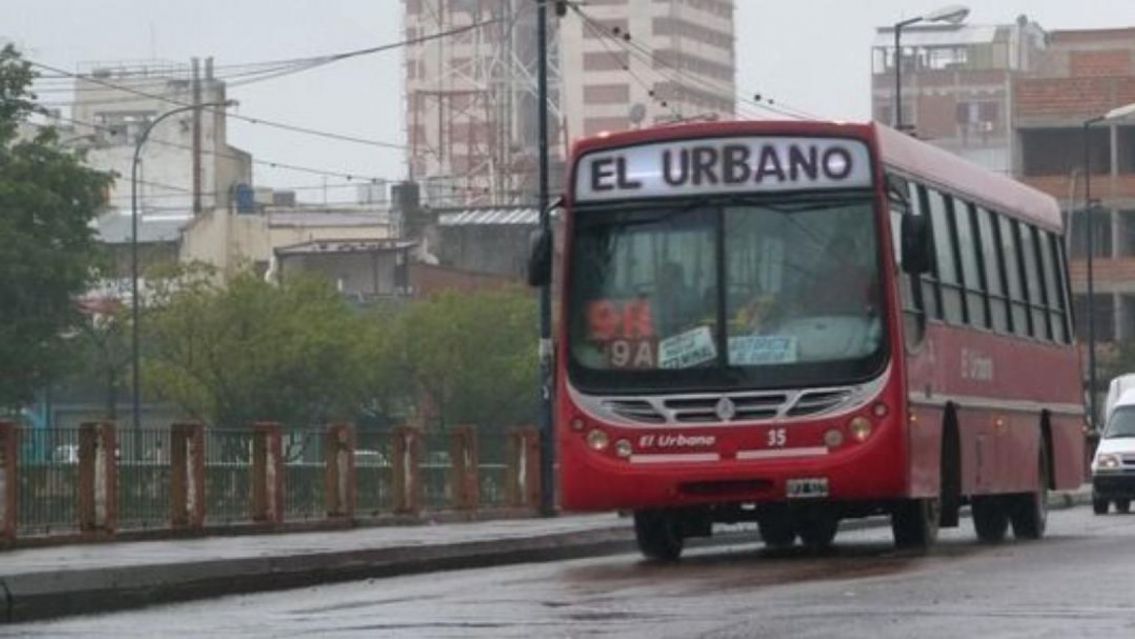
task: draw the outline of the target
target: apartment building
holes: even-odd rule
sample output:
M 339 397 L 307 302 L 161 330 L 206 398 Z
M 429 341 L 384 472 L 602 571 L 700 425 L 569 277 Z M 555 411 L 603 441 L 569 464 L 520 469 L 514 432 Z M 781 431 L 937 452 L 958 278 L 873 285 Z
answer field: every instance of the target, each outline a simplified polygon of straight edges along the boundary
M 1022 15 L 1013 25 L 915 25 L 904 28 L 901 33 L 902 54 L 896 58 L 893 27 L 878 28 L 872 50 L 872 112 L 875 120 L 891 125 L 895 123 L 895 65 L 898 58 L 901 71 L 902 123 L 912 134 L 994 171 L 1012 173 L 1014 163 L 1012 86 L 1015 77 L 1031 71 L 1046 47 L 1045 34 L 1039 25 Z

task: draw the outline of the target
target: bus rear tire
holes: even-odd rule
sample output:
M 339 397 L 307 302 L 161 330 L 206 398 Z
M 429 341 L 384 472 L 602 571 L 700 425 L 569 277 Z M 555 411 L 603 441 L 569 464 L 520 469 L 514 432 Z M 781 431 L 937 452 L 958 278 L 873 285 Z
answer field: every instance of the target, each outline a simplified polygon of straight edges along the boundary
M 1013 498 L 1009 515 L 1015 538 L 1034 540 L 1042 538 L 1045 532 L 1048 512 L 1048 489 L 1049 481 L 1047 459 L 1043 446 L 1039 454 L 1038 473 L 1039 486 L 1036 492 L 1019 495 Z
M 938 534 L 941 516 L 941 507 L 938 498 L 904 500 L 895 507 L 891 514 L 892 529 L 895 545 L 900 548 L 927 549 L 936 542 Z
M 673 562 L 679 558 L 683 549 L 683 538 L 681 525 L 676 516 L 672 513 L 664 511 L 634 511 L 634 526 L 636 539 L 639 550 L 647 559 L 664 562 Z
M 1009 518 L 1002 499 L 996 496 L 975 496 L 972 500 L 972 517 L 975 531 L 979 540 L 985 543 L 998 543 L 1004 540 L 1009 524 Z
M 1116 499 L 1115 502 L 1116 512 L 1122 514 L 1126 514 L 1130 512 L 1131 502 L 1129 499 Z

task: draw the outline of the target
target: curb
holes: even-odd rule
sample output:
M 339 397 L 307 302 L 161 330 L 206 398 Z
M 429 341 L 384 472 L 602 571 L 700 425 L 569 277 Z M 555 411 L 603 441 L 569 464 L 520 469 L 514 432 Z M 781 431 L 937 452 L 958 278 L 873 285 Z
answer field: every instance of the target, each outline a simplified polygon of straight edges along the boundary
M 546 562 L 633 552 L 636 548 L 633 531 L 628 524 L 581 532 L 560 533 L 505 540 L 496 539 L 445 545 L 409 546 L 173 564 L 160 564 L 68 571 L 26 573 L 0 578 L 0 589 L 4 596 L 2 621 L 12 623 L 86 614 L 97 614 L 163 603 L 298 588 L 324 584 L 453 570 Z M 708 539 L 694 540 L 693 548 L 756 542 L 755 529 L 728 529 Z M 1090 491 L 1051 493 L 1048 507 L 1062 509 L 1090 503 Z M 840 527 L 845 530 L 867 529 L 890 525 L 884 516 L 849 521 Z

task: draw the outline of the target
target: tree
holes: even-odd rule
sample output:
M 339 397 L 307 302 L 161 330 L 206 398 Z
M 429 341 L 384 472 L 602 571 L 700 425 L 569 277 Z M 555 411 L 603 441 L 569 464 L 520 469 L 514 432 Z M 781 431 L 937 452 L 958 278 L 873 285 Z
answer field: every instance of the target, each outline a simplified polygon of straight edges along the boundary
M 73 300 L 87 289 L 93 277 L 99 251 L 90 224 L 103 204 L 110 176 L 83 166 L 82 158 L 59 147 L 54 130 L 45 128 L 29 139 L 20 136 L 20 126 L 39 110 L 29 89 L 35 74 L 10 44 L 0 51 L 0 407 L 13 407 L 30 400 L 36 391 L 62 369 L 66 360 L 61 338 L 81 321 Z
M 536 303 L 532 296 L 521 290 L 506 290 L 463 295 L 450 292 L 433 299 L 414 303 L 402 313 L 388 335 L 385 353 L 372 357 L 375 368 L 371 374 L 386 380 L 399 380 L 427 419 L 432 416 L 444 427 L 465 423 L 475 424 L 486 430 L 500 430 L 534 420 L 537 397 L 537 325 Z
M 206 279 L 187 281 L 159 296 L 142 321 L 149 345 L 145 356 L 143 380 L 161 397 L 173 402 L 195 418 L 217 427 L 239 428 L 260 420 L 275 421 L 302 428 L 336 419 L 353 419 L 363 399 L 360 318 L 326 282 L 295 276 L 276 287 L 248 273 L 233 278 L 225 287 Z

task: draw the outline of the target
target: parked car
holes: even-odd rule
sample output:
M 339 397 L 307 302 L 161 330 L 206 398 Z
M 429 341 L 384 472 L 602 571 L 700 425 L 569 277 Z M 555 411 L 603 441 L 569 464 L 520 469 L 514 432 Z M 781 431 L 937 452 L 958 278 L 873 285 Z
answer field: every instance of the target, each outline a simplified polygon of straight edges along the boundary
M 1123 392 L 1109 409 L 1107 420 L 1091 465 L 1093 490 L 1092 495 L 1094 512 L 1099 515 L 1106 514 L 1113 502 L 1117 512 L 1127 513 L 1135 496 L 1135 389 Z

